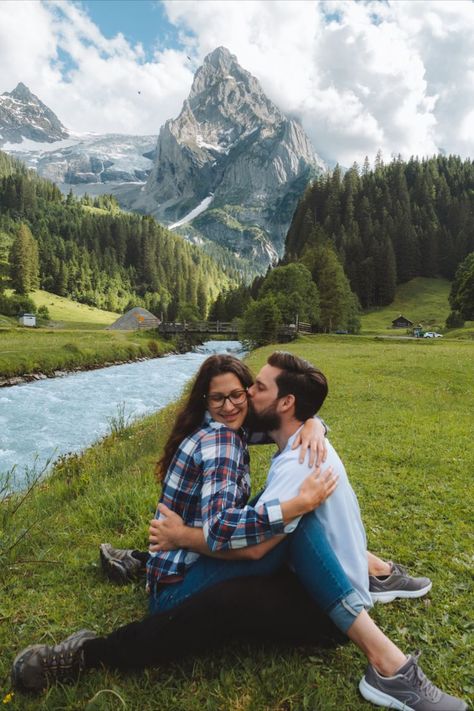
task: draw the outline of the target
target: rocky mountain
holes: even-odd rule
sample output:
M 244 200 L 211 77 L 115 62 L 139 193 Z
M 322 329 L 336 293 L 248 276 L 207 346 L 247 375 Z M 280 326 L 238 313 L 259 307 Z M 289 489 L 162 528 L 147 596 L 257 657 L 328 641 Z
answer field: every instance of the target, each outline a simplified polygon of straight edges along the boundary
M 190 94 L 177 118 L 168 120 L 160 130 L 154 166 L 145 186 L 129 207 L 153 214 L 172 229 L 176 229 L 193 241 L 212 240 L 258 265 L 262 269 L 283 254 L 285 237 L 297 202 L 311 178 L 325 166 L 315 154 L 309 140 L 298 122 L 288 118 L 266 97 L 257 79 L 239 65 L 236 57 L 222 46 L 207 56 L 195 75 Z
M 54 181 L 65 191 L 73 187 L 75 193 L 97 194 L 103 192 L 110 192 L 120 184 L 144 184 L 152 169 L 157 136 L 133 136 L 117 134 L 98 135 L 94 134 L 76 134 L 66 129 L 51 110 L 23 84 L 19 83 L 14 91 L 0 95 L 0 148 L 36 170 L 40 176 Z
M 0 146 L 8 142 L 14 144 L 22 142 L 24 138 L 49 143 L 69 137 L 68 132 L 53 112 L 20 81 L 12 92 L 4 92 L 0 97 Z
M 235 56 L 221 46 L 207 56 L 195 75 L 191 90 L 178 117 L 167 121 L 157 136 L 79 135 L 67 130 L 49 109 L 20 82 L 13 92 L 0 95 L 0 147 L 36 170 L 40 176 L 54 180 L 65 193 L 72 188 L 76 194 L 112 192 L 125 208 L 155 215 L 157 219 L 232 267 L 239 265 L 245 274 L 265 271 L 266 267 L 283 255 L 285 237 L 298 201 L 310 179 L 326 167 L 314 151 L 300 124 L 284 115 L 265 95 L 257 79 L 240 66 Z

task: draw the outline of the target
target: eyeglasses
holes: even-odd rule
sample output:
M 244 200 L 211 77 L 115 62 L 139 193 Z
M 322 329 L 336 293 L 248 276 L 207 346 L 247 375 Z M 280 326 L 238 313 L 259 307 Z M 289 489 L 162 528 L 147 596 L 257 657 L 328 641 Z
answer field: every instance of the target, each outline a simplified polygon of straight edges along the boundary
M 221 393 L 211 393 L 206 396 L 207 402 L 217 408 L 223 408 L 227 399 L 234 405 L 240 405 L 244 403 L 247 399 L 247 389 L 240 389 L 232 391 L 229 395 L 225 395 Z

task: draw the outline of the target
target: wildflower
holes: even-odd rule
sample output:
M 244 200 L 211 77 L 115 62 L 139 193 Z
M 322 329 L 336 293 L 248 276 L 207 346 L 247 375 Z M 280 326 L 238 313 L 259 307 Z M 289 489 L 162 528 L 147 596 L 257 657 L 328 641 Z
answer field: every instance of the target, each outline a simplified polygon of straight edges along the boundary
M 13 698 L 14 694 L 14 692 L 10 692 L 6 694 L 6 695 L 3 699 L 3 704 L 7 704 L 11 702 Z

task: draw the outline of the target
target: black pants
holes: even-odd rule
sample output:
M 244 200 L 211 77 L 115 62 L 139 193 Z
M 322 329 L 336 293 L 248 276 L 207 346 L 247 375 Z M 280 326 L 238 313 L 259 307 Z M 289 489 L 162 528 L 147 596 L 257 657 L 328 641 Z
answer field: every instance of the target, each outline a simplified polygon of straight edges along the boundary
M 243 578 L 227 581 L 194 596 L 173 610 L 149 616 L 140 621 L 122 626 L 107 636 L 87 641 L 84 645 L 84 657 L 86 668 L 104 666 L 125 671 L 153 666 L 188 656 L 212 651 L 226 643 L 238 639 L 247 641 L 328 646 L 348 640 L 314 603 L 293 574 L 285 570 L 271 576 L 259 578 Z

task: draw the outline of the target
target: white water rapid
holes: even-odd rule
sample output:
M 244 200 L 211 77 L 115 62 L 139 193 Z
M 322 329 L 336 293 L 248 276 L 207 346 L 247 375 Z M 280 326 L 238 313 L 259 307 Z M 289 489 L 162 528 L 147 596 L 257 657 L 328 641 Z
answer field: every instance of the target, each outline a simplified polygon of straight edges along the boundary
M 27 469 L 40 471 L 48 461 L 52 461 L 62 454 L 81 451 L 108 433 L 113 420 L 119 418 L 131 421 L 159 410 L 177 398 L 185 385 L 209 354 L 229 352 L 239 357 L 244 354 L 240 343 L 236 341 L 208 341 L 193 352 L 73 374 L 0 389 L 0 491 L 6 480 L 6 473 L 14 469 L 15 489 L 25 482 Z

